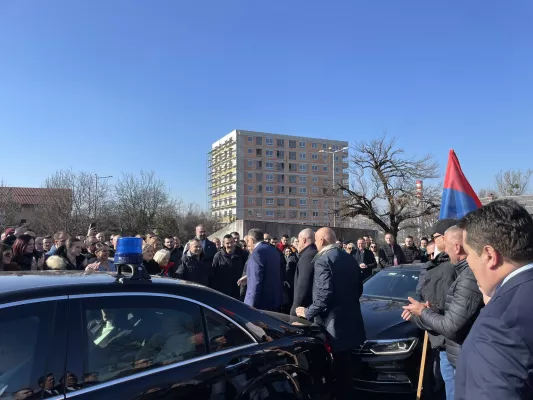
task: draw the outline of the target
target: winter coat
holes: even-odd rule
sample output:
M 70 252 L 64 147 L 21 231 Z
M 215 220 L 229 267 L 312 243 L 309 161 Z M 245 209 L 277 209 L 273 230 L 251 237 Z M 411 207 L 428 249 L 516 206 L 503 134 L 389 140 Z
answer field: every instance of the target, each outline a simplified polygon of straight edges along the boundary
M 238 247 L 237 246 L 232 254 L 228 254 L 225 249 L 221 249 L 214 257 L 212 266 L 213 272 L 213 288 L 223 293 L 236 299 L 240 299 L 240 289 L 236 282 L 242 277 L 242 273 L 247 259 L 247 253 Z
M 202 252 L 199 256 L 192 255 L 189 250 L 182 259 L 182 263 L 177 269 L 175 276 L 176 278 L 185 280 L 208 286 L 212 283 L 212 262 L 207 259 Z

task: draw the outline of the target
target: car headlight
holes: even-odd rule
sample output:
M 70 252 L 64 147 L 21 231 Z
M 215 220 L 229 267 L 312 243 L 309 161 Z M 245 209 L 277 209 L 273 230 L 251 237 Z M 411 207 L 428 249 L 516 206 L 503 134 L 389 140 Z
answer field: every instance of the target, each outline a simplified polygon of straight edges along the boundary
M 418 338 L 408 338 L 406 339 L 378 340 L 370 340 L 366 341 L 363 347 L 362 352 L 369 354 L 380 355 L 399 355 L 411 353 L 415 348 L 418 342 Z

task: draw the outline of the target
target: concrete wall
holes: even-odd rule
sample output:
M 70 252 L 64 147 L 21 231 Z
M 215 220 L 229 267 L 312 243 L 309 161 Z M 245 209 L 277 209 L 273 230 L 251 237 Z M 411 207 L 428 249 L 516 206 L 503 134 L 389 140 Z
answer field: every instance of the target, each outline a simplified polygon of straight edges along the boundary
M 244 220 L 237 220 L 209 236 L 210 239 L 217 237 L 222 240 L 223 236 L 235 231 L 239 233 L 242 239 L 247 234 L 250 229 L 256 228 L 260 229 L 264 232 L 276 237 L 280 239 L 283 234 L 287 234 L 290 237 L 297 237 L 300 231 L 307 228 L 311 228 L 315 231 L 321 227 L 311 225 L 299 224 L 290 224 L 273 222 Z M 359 238 L 367 235 L 376 239 L 378 234 L 377 230 L 347 228 L 332 228 L 335 232 L 338 238 L 347 241 L 355 241 Z

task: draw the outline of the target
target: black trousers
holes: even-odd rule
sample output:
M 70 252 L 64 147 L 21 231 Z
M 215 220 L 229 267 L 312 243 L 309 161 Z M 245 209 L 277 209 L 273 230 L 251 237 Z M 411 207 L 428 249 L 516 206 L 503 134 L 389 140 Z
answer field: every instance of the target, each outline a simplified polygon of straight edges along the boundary
M 336 400 L 353 400 L 355 396 L 352 379 L 355 365 L 357 362 L 352 354 L 352 349 L 339 352 L 333 353 L 336 381 L 334 391 Z

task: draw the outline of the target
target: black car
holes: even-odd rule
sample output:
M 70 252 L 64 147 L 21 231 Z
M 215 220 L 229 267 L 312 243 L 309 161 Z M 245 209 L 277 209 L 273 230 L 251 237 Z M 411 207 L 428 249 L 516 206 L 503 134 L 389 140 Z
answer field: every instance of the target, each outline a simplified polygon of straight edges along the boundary
M 355 353 L 361 356 L 363 363 L 362 367 L 357 371 L 354 380 L 356 387 L 361 390 L 375 392 L 398 393 L 414 393 L 417 388 L 423 338 L 423 331 L 410 322 L 406 322 L 401 318 L 402 306 L 409 304 L 407 297 L 417 298 L 415 291 L 418 281 L 421 264 L 413 264 L 386 268 L 378 272 L 364 283 L 363 295 L 360 301 L 367 339 L 362 349 Z
M 258 311 L 222 294 L 202 286 L 162 277 L 133 280 L 127 276 L 114 274 L 46 271 L 44 272 L 0 273 L 0 399 L 74 398 L 79 399 L 240 399 L 329 399 L 332 380 L 330 355 L 321 330 L 316 326 L 301 319 Z M 292 325 L 296 320 L 300 325 Z

